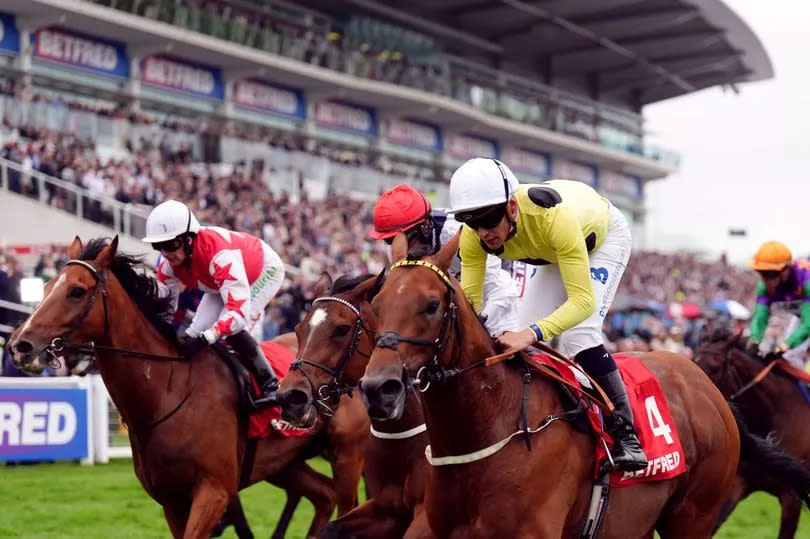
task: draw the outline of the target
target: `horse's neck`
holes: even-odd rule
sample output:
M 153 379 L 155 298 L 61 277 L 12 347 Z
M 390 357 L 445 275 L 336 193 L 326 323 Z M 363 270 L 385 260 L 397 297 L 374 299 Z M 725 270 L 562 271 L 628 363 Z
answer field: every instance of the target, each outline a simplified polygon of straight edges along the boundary
M 765 423 L 755 430 L 769 429 L 776 419 L 793 412 L 794 399 L 790 399 L 788 395 L 795 394 L 798 398 L 800 394 L 795 381 L 772 371 L 758 383 L 739 397 L 739 404 L 746 409 L 751 409 L 753 413 L 748 416 L 757 418 Z M 736 361 L 735 365 L 740 379 L 735 381 L 736 391 L 754 379 L 766 365 L 761 365 L 746 357 L 744 361 Z
M 424 410 L 433 456 L 440 456 L 464 454 L 484 448 L 508 436 L 518 428 L 523 386 L 521 376 L 503 362 L 491 367 L 474 368 L 452 378 L 444 384 L 430 387 L 423 395 Z M 462 368 L 493 354 L 491 346 L 482 338 L 469 339 L 465 336 L 460 336 L 461 347 L 456 353 L 456 357 L 463 358 L 463 363 L 453 366 Z M 553 405 L 549 397 L 538 406 L 547 410 Z M 533 399 L 537 398 L 538 392 L 532 391 Z
M 109 352 L 97 352 L 98 367 L 112 400 L 130 428 L 151 425 L 164 410 L 166 402 L 174 401 L 175 393 L 185 391 L 189 381 L 187 375 L 190 371 L 187 365 L 180 366 L 182 375 L 174 373 L 179 363 L 173 361 L 151 360 Z M 110 316 L 108 342 L 103 343 L 112 347 L 157 355 L 176 356 L 177 351 L 146 318 L 115 279 L 110 279 L 109 307 L 108 312 Z M 116 313 L 129 313 L 126 319 L 116 317 Z

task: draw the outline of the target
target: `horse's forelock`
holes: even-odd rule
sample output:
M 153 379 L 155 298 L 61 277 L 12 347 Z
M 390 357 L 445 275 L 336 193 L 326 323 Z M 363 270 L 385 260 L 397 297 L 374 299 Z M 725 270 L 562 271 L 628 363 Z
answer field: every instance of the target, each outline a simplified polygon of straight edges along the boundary
M 153 326 L 167 339 L 171 342 L 176 342 L 176 335 L 169 321 L 174 311 L 174 302 L 171 296 L 162 297 L 158 287 L 157 281 L 146 273 L 146 267 L 143 262 L 143 256 L 133 255 L 118 251 L 108 266 L 126 292 Z M 111 240 L 103 237 L 90 240 L 84 247 L 78 259 L 85 261 L 95 260 L 99 253 L 108 245 Z M 113 324 L 115 319 L 113 315 Z

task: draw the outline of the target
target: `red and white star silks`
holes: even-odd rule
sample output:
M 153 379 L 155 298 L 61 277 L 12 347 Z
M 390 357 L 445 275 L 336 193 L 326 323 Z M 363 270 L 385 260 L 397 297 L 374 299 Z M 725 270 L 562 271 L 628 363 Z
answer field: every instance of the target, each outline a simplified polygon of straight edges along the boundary
M 257 281 L 264 270 L 265 258 L 265 247 L 261 240 L 248 234 L 229 231 L 218 227 L 203 227 L 195 238 L 190 267 L 185 265 L 173 268 L 164 257 L 160 259 L 157 269 L 158 284 L 165 293 L 172 293 L 175 297 L 185 288 L 197 288 L 208 294 L 219 294 L 224 308 L 214 326 L 203 332 L 210 343 L 220 338 L 234 334 L 245 328 L 253 313 L 247 312 L 251 296 L 251 284 Z

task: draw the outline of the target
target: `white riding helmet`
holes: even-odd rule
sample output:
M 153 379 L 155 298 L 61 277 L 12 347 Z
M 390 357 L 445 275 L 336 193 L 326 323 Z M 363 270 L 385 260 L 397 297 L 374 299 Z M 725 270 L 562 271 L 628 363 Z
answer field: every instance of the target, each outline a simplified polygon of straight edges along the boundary
M 456 170 L 451 177 L 449 192 L 451 209 L 451 214 L 505 203 L 518 190 L 519 183 L 515 175 L 506 165 L 499 161 L 491 158 L 474 158 L 469 160 Z
M 200 232 L 200 225 L 193 213 L 184 203 L 173 200 L 168 200 L 155 207 L 148 216 L 146 223 L 146 236 L 141 241 L 148 243 L 157 243 L 174 239 L 183 234 Z

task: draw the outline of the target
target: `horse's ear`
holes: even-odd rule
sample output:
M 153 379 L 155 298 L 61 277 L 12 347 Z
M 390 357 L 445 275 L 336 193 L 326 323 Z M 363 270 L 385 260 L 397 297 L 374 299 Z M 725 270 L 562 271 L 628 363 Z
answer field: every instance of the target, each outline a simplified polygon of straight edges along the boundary
M 408 243 L 406 234 L 403 232 L 399 232 L 395 237 L 392 244 L 392 263 L 394 263 L 403 260 L 407 257 L 408 253 Z
M 83 247 L 82 242 L 78 235 L 75 237 L 68 250 L 68 255 L 69 259 L 73 260 L 78 258 L 81 254 Z
M 328 272 L 324 271 L 319 278 L 314 287 L 314 291 L 315 297 L 319 297 L 327 295 L 331 288 L 333 284 L 332 278 Z
M 460 239 L 461 229 L 451 240 L 446 243 L 434 257 L 434 259 L 439 267 L 446 271 L 449 269 L 458 250 Z
M 94 260 L 94 264 L 98 269 L 107 267 L 112 261 L 117 252 L 118 242 L 118 235 L 116 235 L 109 244 L 102 249 Z
M 733 334 L 731 340 L 730 338 L 729 343 L 732 345 L 736 345 L 740 343 L 742 339 L 743 333 L 743 328 L 741 325 Z
M 381 273 L 363 281 L 356 285 L 350 292 L 352 299 L 370 302 L 376 295 L 380 288 L 384 279 L 385 271 L 384 269 Z
M 711 339 L 711 329 L 708 323 L 703 325 L 698 335 L 698 346 L 709 343 Z

